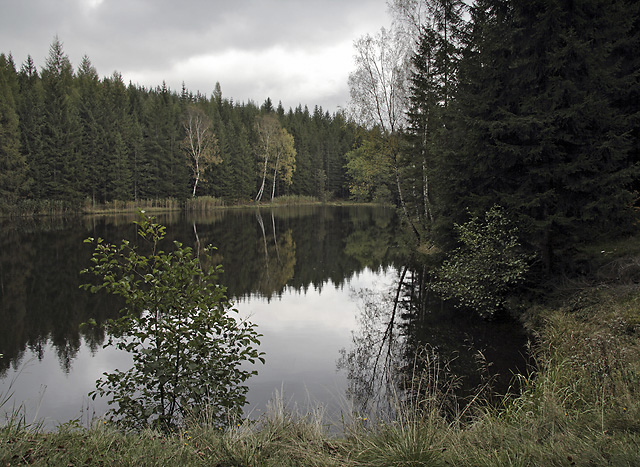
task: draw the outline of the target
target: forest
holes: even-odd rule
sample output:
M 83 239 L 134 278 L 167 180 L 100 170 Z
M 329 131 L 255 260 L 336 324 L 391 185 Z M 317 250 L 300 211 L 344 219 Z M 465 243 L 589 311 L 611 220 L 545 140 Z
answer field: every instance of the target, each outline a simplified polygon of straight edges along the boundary
M 355 40 L 355 68 L 349 77 L 351 101 L 346 110 L 332 115 L 319 107 L 286 109 L 268 99 L 261 105 L 237 102 L 223 96 L 218 82 L 210 96 L 169 89 L 164 83 L 151 90 L 124 81 L 117 72 L 102 79 L 86 55 L 75 70 L 56 37 L 41 71 L 29 57 L 18 69 L 10 54 L 0 54 L 0 204 L 6 207 L 48 200 L 95 205 L 115 200 L 176 199 L 207 195 L 231 202 L 266 201 L 282 194 L 396 203 L 415 239 L 449 249 L 456 240 L 454 227 L 499 205 L 518 229 L 523 245 L 537 255 L 546 270 L 551 270 L 583 240 L 629 232 L 635 226 L 640 155 L 639 130 L 639 3 L 631 0 L 534 0 L 479 0 L 471 3 L 460 0 L 389 1 L 393 26 Z
M 266 246 L 247 261 L 266 271 L 267 236 L 290 267 L 266 286 L 305 278 L 295 267 L 320 262 L 346 268 L 387 252 L 403 252 L 397 285 L 389 297 L 399 306 L 368 307 L 371 316 L 379 318 L 382 345 L 398 345 L 390 330 L 404 319 L 418 332 L 435 333 L 434 320 L 442 319 L 422 305 L 429 296 L 463 309 L 451 322 L 477 313 L 498 326 L 517 316 L 528 336 L 526 371 L 513 373 L 506 394 L 496 392 L 484 351 L 458 361 L 477 366 L 482 381 L 468 399 L 454 395 L 461 382 L 438 356 L 445 344 L 426 345 L 406 331 L 407 347 L 398 346 L 402 364 L 385 366 L 407 370 L 391 388 L 397 410 L 388 422 L 358 413 L 344 427 L 344 438 L 322 430 L 325 422 L 308 414 L 290 416 L 282 403 L 257 423 L 240 423 L 226 431 L 197 419 L 168 439 L 154 432 L 122 433 L 101 424 L 85 432 L 66 424 L 57 433 L 36 435 L 18 423 L 0 432 L 0 458 L 35 462 L 47 458 L 74 465 L 103 451 L 117 462 L 141 463 L 154 457 L 194 465 L 636 465 L 640 450 L 638 388 L 640 384 L 640 249 L 638 241 L 640 133 L 640 1 L 631 0 L 388 0 L 392 26 L 355 39 L 354 69 L 348 79 L 351 101 L 346 110 L 332 115 L 319 107 L 286 109 L 269 99 L 262 104 L 234 102 L 216 85 L 211 95 L 126 84 L 117 72 L 101 79 L 87 56 L 75 70 L 56 37 L 42 70 L 29 59 L 18 67 L 9 53 L 0 55 L 0 213 L 38 213 L 49 201 L 65 208 L 131 200 L 214 198 L 243 205 L 288 195 L 396 204 L 394 217 L 360 238 L 337 233 L 346 246 L 344 253 L 324 246 L 327 230 L 305 219 L 299 230 L 313 232 L 306 245 L 293 240 L 293 227 L 284 210 L 271 216 L 272 237 L 259 219 L 258 243 L 233 237 L 235 244 Z M 21 247 L 8 256 L 11 265 L 25 254 L 34 260 L 16 276 L 18 280 L 50 261 L 59 277 L 68 238 L 51 236 L 56 255 L 49 259 L 37 252 L 48 244 L 8 228 L 5 237 L 20 238 Z M 393 353 L 371 345 L 364 325 L 353 353 L 343 352 L 345 368 L 351 360 L 355 384 L 382 370 L 378 360 Z M 442 331 L 439 336 L 457 345 L 470 343 L 469 336 Z M 512 336 L 496 327 L 486 334 L 488 341 L 503 341 Z M 402 239 L 388 234 L 388 227 L 403 222 Z M 54 216 L 28 220 L 34 224 L 68 219 Z M 314 270 L 307 275 L 313 284 L 320 282 Z M 44 296 L 32 292 L 29 300 L 44 301 Z M 108 254 L 95 263 L 110 265 Z M 229 268 L 239 284 L 243 275 Z M 373 357 L 363 365 L 365 350 Z
M 457 244 L 456 227 L 497 207 L 512 224 L 522 247 L 535 255 L 542 274 L 568 265 L 579 271 L 577 248 L 587 241 L 613 237 L 636 229 L 639 161 L 640 61 L 640 3 L 630 0 L 530 0 L 479 0 L 471 3 L 459 0 L 391 1 L 392 27 L 356 40 L 356 69 L 349 78 L 352 101 L 359 121 L 380 133 L 355 150 L 369 155 L 370 167 L 381 167 L 374 154 L 385 153 L 386 173 L 406 222 L 416 237 L 448 250 Z
M 185 87 L 178 93 L 163 84 L 153 89 L 125 83 L 118 72 L 101 79 L 86 55 L 77 68 L 73 68 L 60 40 L 55 38 L 43 69 L 39 71 L 30 56 L 18 70 L 10 54 L 0 54 L 0 104 L 1 158 L 0 191 L 4 203 L 10 206 L 25 200 L 59 200 L 73 205 L 80 203 L 101 204 L 114 201 L 176 198 L 181 200 L 198 195 L 245 202 L 256 199 L 260 185 L 268 184 L 264 199 L 284 194 L 306 196 L 347 198 L 349 194 L 343 162 L 355 139 L 356 127 L 340 114 L 331 115 L 316 106 L 311 113 L 305 105 L 285 111 L 281 104 L 275 108 L 269 98 L 260 106 L 252 102 L 238 103 L 223 97 L 219 82 L 210 97 L 191 93 Z

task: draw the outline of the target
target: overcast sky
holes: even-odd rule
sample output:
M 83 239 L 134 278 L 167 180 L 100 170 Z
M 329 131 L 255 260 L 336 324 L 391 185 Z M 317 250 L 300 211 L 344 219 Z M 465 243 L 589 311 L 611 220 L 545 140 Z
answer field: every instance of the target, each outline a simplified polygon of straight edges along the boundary
M 126 81 L 152 88 L 165 81 L 173 90 L 180 91 L 183 82 L 190 91 L 210 96 L 217 81 L 221 83 L 223 96 L 238 102 L 253 101 L 261 105 L 268 96 L 277 104 L 281 100 L 286 110 L 297 105 L 320 106 L 332 112 L 348 104 L 347 74 L 353 69 L 353 41 L 366 33 L 373 34 L 390 22 L 385 0 L 0 0 L 0 52 L 11 53 L 18 69 L 30 53 L 39 70 L 43 67 L 54 37 L 58 36 L 75 69 L 85 53 L 101 76 L 107 76 L 118 70 Z

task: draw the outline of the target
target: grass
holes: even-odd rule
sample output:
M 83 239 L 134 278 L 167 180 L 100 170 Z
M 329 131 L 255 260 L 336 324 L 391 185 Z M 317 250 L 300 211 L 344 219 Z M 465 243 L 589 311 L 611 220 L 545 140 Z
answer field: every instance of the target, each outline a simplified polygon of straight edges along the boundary
M 173 198 L 168 198 L 164 199 L 152 199 L 133 201 L 120 201 L 116 200 L 102 204 L 94 204 L 88 199 L 81 208 L 81 212 L 87 214 L 113 214 L 129 212 L 135 212 L 140 209 L 150 212 L 165 211 L 178 211 L 183 209 L 185 203 Z
M 225 202 L 221 199 L 209 196 L 200 196 L 187 200 L 184 207 L 186 211 L 193 212 L 205 212 L 209 210 L 218 208 L 225 207 Z
M 627 257 L 613 256 L 599 264 L 589 277 L 564 283 L 546 303 L 533 306 L 528 313 L 534 318 L 537 340 L 532 352 L 536 362 L 529 373 L 513 377 L 513 392 L 491 404 L 480 396 L 468 402 L 454 401 L 445 383 L 432 384 L 433 368 L 414 369 L 414 398 L 398 398 L 396 414 L 393 420 L 375 422 L 354 416 L 344 418 L 340 435 L 330 430 L 321 412 L 299 413 L 288 411 L 277 397 L 260 420 L 229 424 L 229 429 L 222 430 L 204 420 L 190 421 L 180 433 L 165 435 L 155 432 L 125 433 L 108 423 L 98 422 L 88 429 L 73 421 L 52 432 L 43 432 L 38 425 L 28 426 L 18 416 L 7 420 L 0 430 L 0 465 L 116 465 L 271 466 L 553 466 L 587 465 L 640 466 L 640 287 L 635 282 L 635 273 L 621 274 L 615 264 L 632 263 L 630 248 L 621 248 Z

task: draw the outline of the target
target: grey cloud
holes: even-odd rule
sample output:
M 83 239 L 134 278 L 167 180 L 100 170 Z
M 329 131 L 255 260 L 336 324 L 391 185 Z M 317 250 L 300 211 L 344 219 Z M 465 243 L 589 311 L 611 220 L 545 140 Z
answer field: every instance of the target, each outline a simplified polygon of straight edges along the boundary
M 12 52 L 18 66 L 31 54 L 38 67 L 43 67 L 53 36 L 58 35 L 74 65 L 86 54 L 101 75 L 109 75 L 113 72 L 158 75 L 171 70 L 175 65 L 191 56 L 220 54 L 230 49 L 260 53 L 277 46 L 286 50 L 307 48 L 309 55 L 322 46 L 352 41 L 365 32 L 374 32 L 387 22 L 385 0 L 247 0 L 225 1 L 190 0 L 64 0 L 0 0 L 0 52 Z M 199 77 L 183 76 L 190 90 L 192 81 L 217 81 L 216 77 Z M 234 89 L 233 83 L 223 83 L 223 88 Z M 202 92 L 211 92 L 211 84 Z M 173 89 L 180 83 L 172 83 Z

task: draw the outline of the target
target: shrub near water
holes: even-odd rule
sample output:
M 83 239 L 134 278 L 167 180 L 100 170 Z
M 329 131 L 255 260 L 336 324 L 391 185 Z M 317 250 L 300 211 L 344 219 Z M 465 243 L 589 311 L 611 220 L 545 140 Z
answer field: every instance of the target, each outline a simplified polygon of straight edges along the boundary
M 180 425 L 186 416 L 204 416 L 220 424 L 240 413 L 248 389 L 244 382 L 257 372 L 241 368 L 243 362 L 265 361 L 257 348 L 259 335 L 254 325 L 238 319 L 225 294 L 226 290 L 217 281 L 221 266 L 202 267 L 206 262 L 212 263 L 210 247 L 195 258 L 192 250 L 174 241 L 174 251 L 167 253 L 158 249 L 166 229 L 141 213 L 141 220 L 138 224 L 138 234 L 152 250 L 148 255 L 141 254 L 129 241 L 123 240 L 120 246 L 105 243 L 102 239 L 86 239 L 95 246 L 91 267 L 84 271 L 100 278 L 99 285 L 84 284 L 84 288 L 96 292 L 103 290 L 124 298 L 127 305 L 118 319 L 107 321 L 106 328 L 110 335 L 108 344 L 132 353 L 134 367 L 127 371 L 116 370 L 97 381 L 97 389 L 91 396 L 111 397 L 116 406 L 108 414 L 124 426 L 137 429 L 152 426 L 166 430 Z
M 453 299 L 456 306 L 470 308 L 486 318 L 490 318 L 503 309 L 507 298 L 515 285 L 522 282 L 528 270 L 528 257 L 521 250 L 516 228 L 510 222 L 503 211 L 499 206 L 493 206 L 482 218 L 474 217 L 465 224 L 455 226 L 461 245 L 450 253 L 436 273 L 437 277 L 433 288 L 443 299 Z

